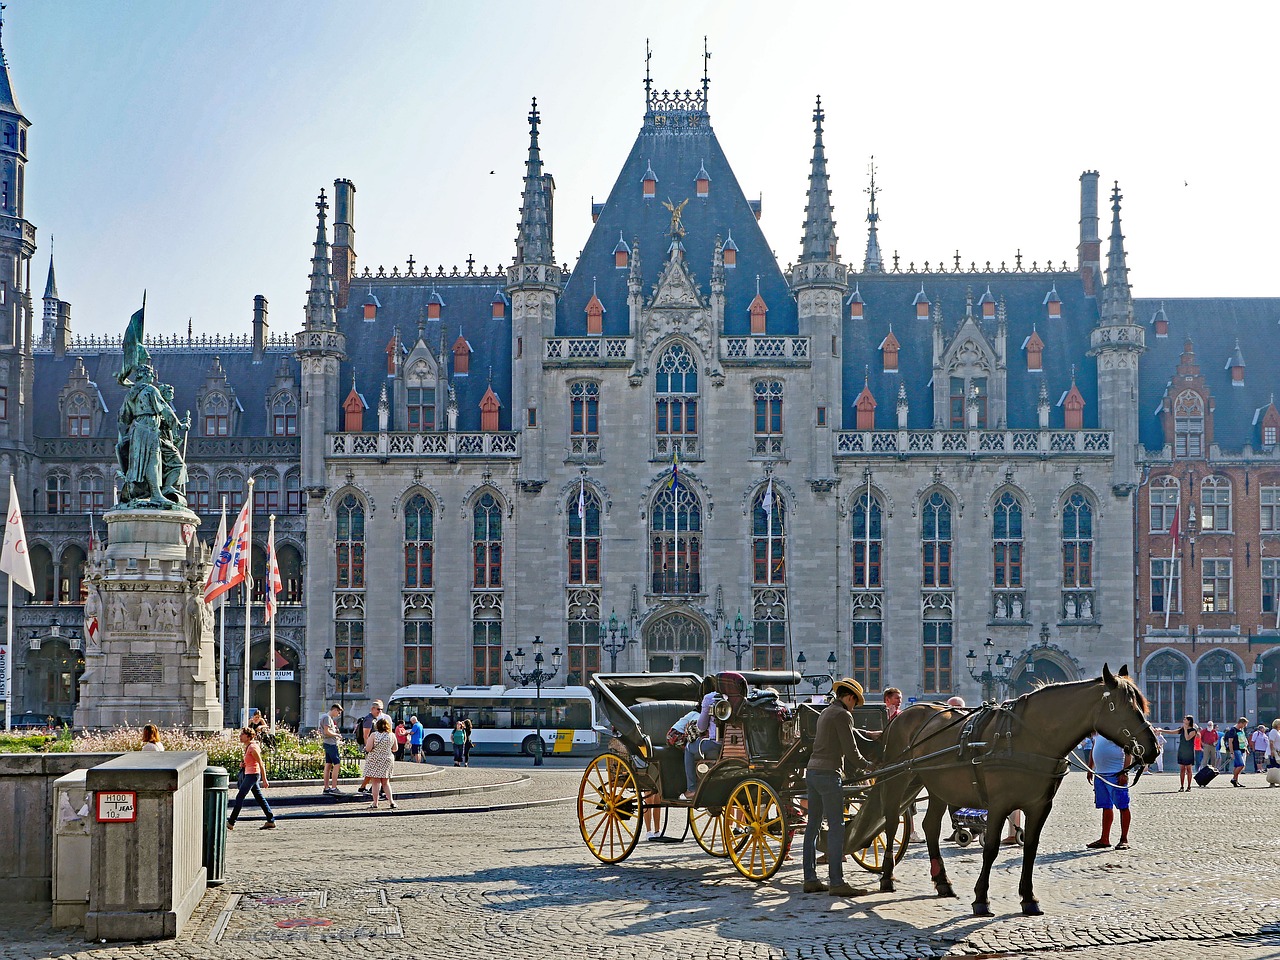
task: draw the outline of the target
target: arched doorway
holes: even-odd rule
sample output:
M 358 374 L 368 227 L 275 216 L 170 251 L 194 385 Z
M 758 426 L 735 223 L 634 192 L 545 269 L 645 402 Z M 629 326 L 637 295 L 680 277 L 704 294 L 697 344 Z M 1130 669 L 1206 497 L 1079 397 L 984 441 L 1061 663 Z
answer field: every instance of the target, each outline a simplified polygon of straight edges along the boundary
M 70 723 L 79 694 L 79 682 L 85 668 L 85 661 L 82 651 L 73 648 L 67 640 L 47 636 L 40 639 L 40 649 L 29 651 L 26 661 L 26 686 L 25 709 L 41 717 L 55 717 Z
M 1262 662 L 1263 668 L 1257 684 L 1258 722 L 1269 726 L 1272 721 L 1280 717 L 1280 648 L 1263 655 Z
M 298 653 L 277 636 L 276 645 L 276 721 L 294 728 L 299 727 L 301 698 L 301 677 Z M 270 717 L 270 702 L 269 639 L 265 636 L 253 640 L 250 650 L 251 675 L 250 700 L 252 707 L 261 710 L 264 717 Z
M 645 646 L 648 671 L 653 673 L 676 671 L 703 674 L 706 669 L 706 660 L 709 647 L 709 628 L 702 618 L 683 613 L 673 613 L 653 621 L 644 628 Z
M 1068 669 L 1054 657 L 1035 651 L 1028 653 L 1022 666 L 1011 678 L 1009 688 L 1009 697 L 1017 697 L 1030 692 L 1038 687 L 1053 683 L 1067 682 L 1074 679 L 1074 671 Z

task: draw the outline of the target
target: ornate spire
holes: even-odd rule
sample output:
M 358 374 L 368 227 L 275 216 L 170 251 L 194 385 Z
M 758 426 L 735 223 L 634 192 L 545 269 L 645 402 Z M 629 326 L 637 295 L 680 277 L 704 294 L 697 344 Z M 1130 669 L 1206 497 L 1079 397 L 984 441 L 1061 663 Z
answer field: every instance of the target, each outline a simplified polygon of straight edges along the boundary
M 18 116 L 24 116 L 17 102 L 9 77 L 7 58 L 4 54 L 2 40 L 0 38 L 0 111 L 14 114 Z M 2 32 L 3 24 L 3 5 L 0 5 L 0 32 Z
M 548 209 L 546 179 L 543 172 L 538 139 L 539 111 L 534 97 L 528 117 L 530 125 L 530 139 L 517 244 L 517 261 L 523 263 L 554 263 Z
M 836 259 L 836 246 L 837 240 L 834 230 L 833 212 L 822 133 L 823 112 L 819 95 L 814 112 L 815 138 L 808 193 L 800 262 L 828 261 Z
M 877 225 L 879 216 L 876 207 L 876 199 L 878 191 L 875 180 L 875 172 L 874 156 L 872 155 L 869 166 L 870 182 L 866 191 L 870 197 L 869 210 L 867 217 L 868 229 L 868 236 L 866 252 L 864 259 L 863 271 L 868 273 L 875 272 L 883 272 L 883 259 L 878 242 Z
M 1100 312 L 1102 324 L 1133 324 L 1133 308 L 1120 216 L 1122 196 L 1116 181 L 1112 195 L 1112 225 L 1108 255 L 1107 276 Z
M 317 212 L 317 232 L 314 244 L 306 313 L 306 326 L 312 329 L 323 327 L 330 328 L 336 325 L 333 291 L 333 284 L 330 267 L 330 255 L 326 222 L 328 205 L 323 187 L 316 203 Z
M 48 300 L 58 300 L 58 293 L 56 283 L 54 264 L 53 243 L 53 238 L 51 235 L 50 240 L 50 256 L 48 274 L 43 299 Z

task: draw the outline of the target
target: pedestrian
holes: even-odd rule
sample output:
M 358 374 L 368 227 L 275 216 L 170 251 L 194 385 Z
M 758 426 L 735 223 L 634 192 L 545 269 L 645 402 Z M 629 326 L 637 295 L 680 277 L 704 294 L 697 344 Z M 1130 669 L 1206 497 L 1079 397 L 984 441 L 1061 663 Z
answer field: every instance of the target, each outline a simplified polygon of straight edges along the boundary
M 238 781 L 238 792 L 231 812 L 227 822 L 227 829 L 232 831 L 240 813 L 246 795 L 251 792 L 267 818 L 265 824 L 259 829 L 276 829 L 274 813 L 261 791 L 269 787 L 260 746 L 255 733 L 251 728 L 247 726 L 241 730 L 239 737 L 243 753 L 242 769 Z
M 473 748 L 472 729 L 472 721 L 468 718 L 463 720 L 463 726 L 465 734 L 463 756 L 463 767 L 469 767 L 469 759 Z
M 682 799 L 692 800 L 697 782 L 697 761 L 702 760 L 717 760 L 721 752 L 721 745 L 718 738 L 718 725 L 712 715 L 712 711 L 718 696 L 715 690 L 715 678 L 708 677 L 704 679 L 702 686 L 703 695 L 701 699 L 697 724 L 697 737 L 685 745 L 685 762 L 686 778 L 689 789 Z
M 401 761 L 404 759 L 405 751 L 408 741 L 408 732 L 402 719 L 398 720 L 396 724 L 394 732 L 396 739 L 395 752 L 394 756 L 396 761 Z
M 380 792 L 385 794 L 391 810 L 397 809 L 391 789 L 391 777 L 395 743 L 395 738 L 389 717 L 381 716 L 375 723 L 373 732 L 367 737 L 366 744 L 367 755 L 365 773 L 372 783 L 372 801 L 367 809 L 375 811 L 379 809 Z
M 465 749 L 466 732 L 461 720 L 456 723 L 451 737 L 454 755 L 454 766 L 458 767 L 462 766 Z
M 1214 721 L 1208 721 L 1207 725 L 1201 732 L 1201 741 L 1203 753 L 1203 765 L 1218 770 L 1218 745 L 1220 741 L 1220 736 Z
M 1178 792 L 1191 792 L 1194 775 L 1196 756 L 1196 743 L 1199 739 L 1199 732 L 1193 717 L 1189 715 L 1184 718 L 1184 722 L 1178 733 L 1177 761 L 1179 766 L 1180 787 Z
M 142 728 L 141 736 L 142 742 L 141 750 L 147 752 L 163 752 L 166 748 L 160 740 L 158 727 L 155 724 L 149 723 Z
M 1272 721 L 1272 728 L 1268 735 L 1268 787 L 1280 786 L 1280 782 L 1272 782 L 1271 770 L 1280 768 L 1280 717 Z
M 663 808 L 660 804 L 658 794 L 654 792 L 644 793 L 642 800 L 644 825 L 646 833 L 646 841 L 655 841 L 662 835 L 662 829 Z
M 341 796 L 338 786 L 341 759 L 340 755 L 341 737 L 339 723 L 342 712 L 341 705 L 333 704 L 320 716 L 319 729 L 324 754 L 323 795 Z
M 1240 717 L 1234 727 L 1228 729 L 1223 736 L 1223 749 L 1224 755 L 1229 754 L 1233 770 L 1233 775 L 1230 782 L 1233 787 L 1243 787 L 1239 780 L 1241 774 L 1245 767 L 1245 758 L 1248 747 L 1248 740 L 1246 732 L 1248 721 L 1246 717 Z
M 259 709 L 254 709 L 248 723 L 249 728 L 253 731 L 255 738 L 260 739 L 267 726 L 267 722 Z
M 374 730 L 378 719 L 383 715 L 383 704 L 381 700 L 374 700 L 371 704 L 369 713 L 360 720 L 354 733 L 362 747 L 366 744 L 369 736 Z M 357 792 L 366 795 L 370 793 L 371 778 L 365 773 Z
M 895 687 L 886 687 L 883 693 L 883 699 L 885 706 L 887 715 L 886 720 L 891 721 L 901 712 L 902 708 L 903 695 L 901 690 Z
M 409 744 L 411 762 L 424 763 L 423 751 L 422 747 L 425 733 L 423 726 L 416 715 L 410 717 Z
M 1129 850 L 1128 838 L 1131 819 L 1127 769 L 1133 759 L 1126 749 L 1099 734 L 1095 738 L 1091 768 L 1087 776 L 1094 787 L 1095 807 L 1102 810 L 1101 838 L 1086 845 L 1087 849 L 1102 849 L 1110 846 L 1110 834 L 1115 809 L 1120 810 L 1120 835 L 1115 850 Z
M 1085 737 L 1077 747 L 1081 760 L 1087 768 L 1091 766 L 1092 754 L 1094 743 L 1094 736 L 1091 734 Z
M 1196 769 L 1202 768 L 1204 755 L 1201 732 L 1198 726 L 1196 732 L 1193 742 L 1193 762 Z
M 828 892 L 831 896 L 857 896 L 861 893 L 846 882 L 843 875 L 844 847 L 844 801 L 842 782 L 847 772 L 851 775 L 866 768 L 866 763 L 857 745 L 852 711 L 866 702 L 861 685 L 851 678 L 843 678 L 833 685 L 833 700 L 819 715 L 813 744 L 806 772 L 807 821 L 803 846 L 803 892 L 808 893 Z M 817 842 L 825 818 L 827 829 L 827 849 L 829 885 L 821 882 L 817 875 Z
M 1263 724 L 1258 724 L 1250 738 L 1250 744 L 1255 769 L 1255 773 L 1262 773 L 1266 768 L 1266 762 L 1268 750 L 1268 738 L 1266 728 Z

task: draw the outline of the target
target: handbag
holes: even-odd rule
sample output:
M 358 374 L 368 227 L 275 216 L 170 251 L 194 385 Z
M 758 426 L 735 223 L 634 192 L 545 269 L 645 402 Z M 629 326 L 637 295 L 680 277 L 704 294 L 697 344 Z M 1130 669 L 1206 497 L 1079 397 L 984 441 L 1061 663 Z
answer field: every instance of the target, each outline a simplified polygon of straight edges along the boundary
M 692 719 L 682 730 L 675 726 L 669 729 L 666 740 L 669 748 L 683 748 L 697 739 L 698 735 L 697 719 Z

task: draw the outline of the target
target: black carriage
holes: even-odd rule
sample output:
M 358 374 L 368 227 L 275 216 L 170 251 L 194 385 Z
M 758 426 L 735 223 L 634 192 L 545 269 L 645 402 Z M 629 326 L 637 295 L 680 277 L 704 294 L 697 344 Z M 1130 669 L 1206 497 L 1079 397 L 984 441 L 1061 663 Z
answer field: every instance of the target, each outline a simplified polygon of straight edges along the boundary
M 743 876 L 760 881 L 773 877 L 786 857 L 794 834 L 804 823 L 804 771 L 809 759 L 820 704 L 787 704 L 776 691 L 799 683 L 799 675 L 787 672 L 727 672 L 712 678 L 717 695 L 714 708 L 722 750 L 718 760 L 698 762 L 699 779 L 692 800 L 681 799 L 686 787 L 683 748 L 667 746 L 667 733 L 682 716 L 699 708 L 705 678 L 691 673 L 595 675 L 590 682 L 600 712 L 615 732 L 608 751 L 594 758 L 583 775 L 578 796 L 578 816 L 582 837 L 593 855 L 605 863 L 621 862 L 634 850 L 642 830 L 644 807 L 687 808 L 689 828 L 700 847 L 713 856 L 728 857 Z M 856 861 L 867 870 L 880 871 L 886 849 L 879 833 L 852 853 Z M 867 704 L 855 711 L 855 725 L 861 730 L 883 730 L 887 715 L 883 704 Z M 864 781 L 846 785 L 846 818 L 856 817 L 869 784 Z M 895 836 L 894 858 L 900 861 L 907 847 L 909 827 L 906 823 L 900 836 Z M 878 740 L 867 738 L 860 743 L 868 758 L 878 756 Z

